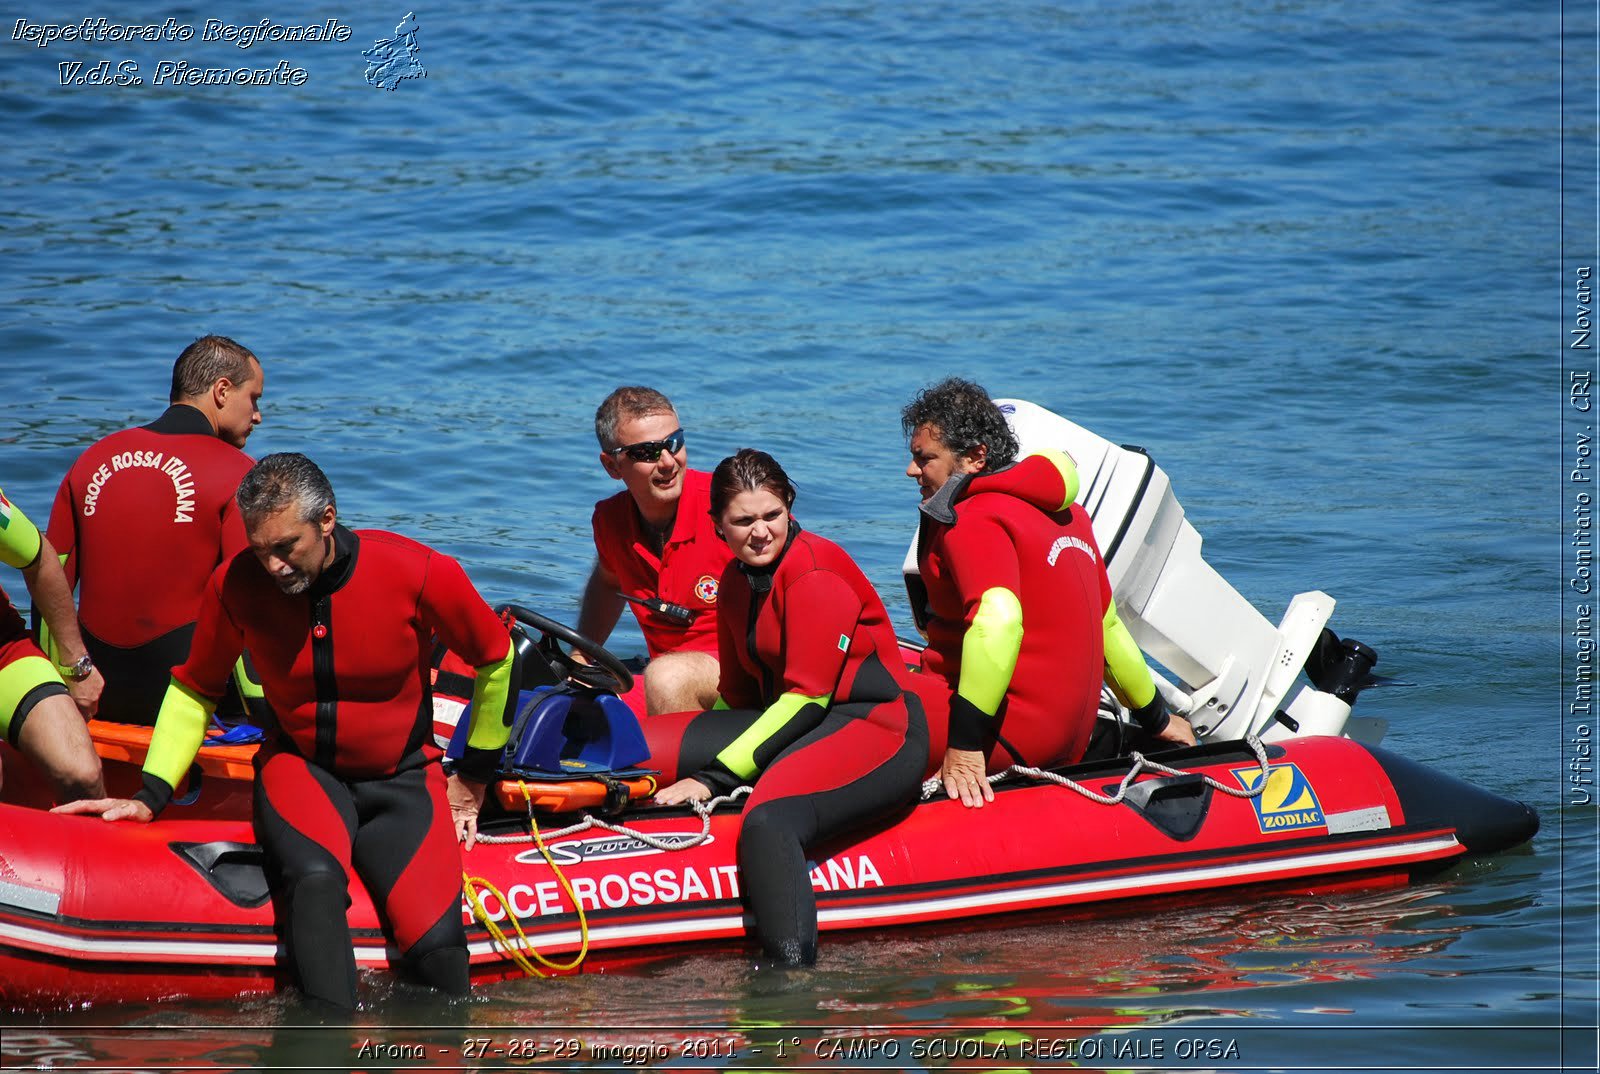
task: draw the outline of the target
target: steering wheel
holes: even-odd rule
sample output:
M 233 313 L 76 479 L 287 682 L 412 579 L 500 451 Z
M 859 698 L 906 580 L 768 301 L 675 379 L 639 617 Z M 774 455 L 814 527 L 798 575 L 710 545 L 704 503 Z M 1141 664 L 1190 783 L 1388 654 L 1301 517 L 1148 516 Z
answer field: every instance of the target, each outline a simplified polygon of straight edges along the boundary
M 505 604 L 494 609 L 498 614 L 508 614 L 518 622 L 539 633 L 533 646 L 552 668 L 588 686 L 622 695 L 633 687 L 633 675 L 623 661 L 600 644 L 569 627 L 516 604 Z M 595 661 L 591 665 L 575 660 L 572 653 L 561 648 L 562 641 L 573 651 L 584 653 Z

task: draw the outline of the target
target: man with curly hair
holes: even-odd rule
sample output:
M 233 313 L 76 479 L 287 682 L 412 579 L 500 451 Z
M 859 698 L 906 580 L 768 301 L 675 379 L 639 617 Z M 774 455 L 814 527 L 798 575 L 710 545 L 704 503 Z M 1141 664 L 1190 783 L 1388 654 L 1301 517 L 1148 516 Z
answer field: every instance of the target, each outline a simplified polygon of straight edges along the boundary
M 932 757 L 949 796 L 977 808 L 994 797 L 984 774 L 1016 764 L 1045 766 L 1081 760 L 1093 727 L 1103 680 L 1109 677 L 1142 728 L 1159 741 L 1194 745 L 1193 731 L 1181 716 L 1166 712 L 1137 646 L 1119 619 L 1087 510 L 1073 502 L 1078 488 L 1077 470 L 1068 455 L 1047 449 L 1018 460 L 1018 440 L 985 390 L 973 382 L 950 378 L 921 391 L 901 412 L 911 458 L 905 473 L 920 485 L 922 499 L 917 561 L 926 594 L 928 648 L 923 664 L 943 689 L 927 689 Z M 948 721 L 936 715 L 947 705 Z

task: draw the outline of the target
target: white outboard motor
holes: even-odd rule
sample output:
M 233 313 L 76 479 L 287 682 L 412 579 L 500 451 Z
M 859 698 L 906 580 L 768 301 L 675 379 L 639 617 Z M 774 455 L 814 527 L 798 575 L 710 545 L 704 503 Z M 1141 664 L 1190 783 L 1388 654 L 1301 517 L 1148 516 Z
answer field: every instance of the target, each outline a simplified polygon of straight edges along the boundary
M 1153 673 L 1164 699 L 1206 739 L 1233 739 L 1253 732 L 1264 740 L 1311 734 L 1347 735 L 1375 743 L 1387 729 L 1384 720 L 1351 718 L 1351 704 L 1376 660 L 1375 652 L 1356 641 L 1342 641 L 1325 628 L 1336 602 L 1320 590 L 1298 594 L 1276 628 L 1201 558 L 1201 539 L 1172 493 L 1168 477 L 1140 447 L 1121 447 L 1031 402 L 997 399 L 1018 438 L 1023 453 L 1046 446 L 1066 451 L 1075 461 L 1081 478 L 1077 501 L 1090 512 L 1120 615 L 1139 647 L 1171 672 L 1178 684 Z M 1287 707 L 1282 702 L 1303 669 L 1315 685 L 1302 687 Z M 915 538 L 903 569 L 908 576 L 917 574 Z

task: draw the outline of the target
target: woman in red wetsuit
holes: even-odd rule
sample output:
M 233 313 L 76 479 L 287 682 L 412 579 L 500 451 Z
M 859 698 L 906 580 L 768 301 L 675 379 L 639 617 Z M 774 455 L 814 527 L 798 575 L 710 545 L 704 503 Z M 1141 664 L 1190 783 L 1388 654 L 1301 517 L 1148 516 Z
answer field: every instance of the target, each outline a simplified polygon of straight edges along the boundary
M 838 545 L 801 529 L 790 513 L 796 491 L 781 467 L 764 452 L 745 448 L 719 465 L 712 477 L 710 510 L 735 557 L 721 577 L 718 618 L 720 673 L 718 708 L 647 720 L 653 765 L 683 777 L 656 796 L 663 805 L 702 800 L 753 782 L 737 848 L 742 884 L 766 952 L 787 964 L 810 964 L 816 959 L 817 911 L 806 865 L 807 848 L 914 803 L 928 750 L 927 724 L 909 681 L 885 607 L 863 573 Z

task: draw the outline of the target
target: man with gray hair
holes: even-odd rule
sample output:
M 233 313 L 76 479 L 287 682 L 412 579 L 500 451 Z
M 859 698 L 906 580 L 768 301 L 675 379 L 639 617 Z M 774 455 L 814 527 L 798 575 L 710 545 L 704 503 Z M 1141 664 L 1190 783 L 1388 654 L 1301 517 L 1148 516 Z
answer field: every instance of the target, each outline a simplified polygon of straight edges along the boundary
M 188 661 L 173 670 L 144 768 L 144 787 L 134 798 L 76 802 L 57 810 L 148 822 L 167 805 L 201 744 L 207 722 L 242 648 L 251 649 L 276 723 L 255 762 L 254 813 L 256 836 L 282 883 L 278 924 L 297 983 L 306 996 L 346 1010 L 356 1006 L 356 973 L 346 912 L 350 877 L 357 874 L 388 923 L 407 968 L 425 984 L 458 995 L 469 988 L 469 967 L 460 907 L 458 836 L 471 848 L 485 788 L 508 738 L 515 705 L 515 651 L 506 627 L 479 595 L 456 560 L 393 532 L 348 529 L 339 523 L 333 491 L 321 469 L 302 454 L 273 454 L 256 463 L 239 485 L 237 499 L 250 545 L 211 576 Z M 467 754 L 447 782 L 431 732 L 430 660 L 435 636 L 477 670 Z
M 245 539 L 232 494 L 252 461 L 241 449 L 261 417 L 259 402 L 265 386 L 261 363 L 248 349 L 226 337 L 208 334 L 187 346 L 174 364 L 169 408 L 153 423 L 106 436 L 82 453 L 63 477 L 46 533 L 63 557 L 68 582 L 78 590 L 79 617 L 89 663 L 62 671 L 71 677 L 98 666 L 105 679 L 98 716 L 119 722 L 151 724 L 164 692 L 168 671 L 187 656 L 203 586 L 216 566 L 244 547 Z
M 604 472 L 623 483 L 625 489 L 595 505 L 592 521 L 597 557 L 581 599 L 578 632 L 602 644 L 618 622 L 624 601 L 630 602 L 651 656 L 643 678 L 647 714 L 707 709 L 716 701 L 719 673 L 716 617 L 719 579 L 732 555 L 710 519 L 710 474 L 688 468 L 686 442 L 677 412 L 665 395 L 647 386 L 623 386 L 610 393 L 596 411 L 595 428 Z

